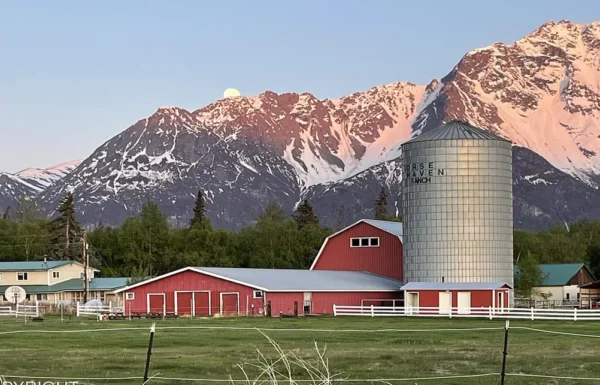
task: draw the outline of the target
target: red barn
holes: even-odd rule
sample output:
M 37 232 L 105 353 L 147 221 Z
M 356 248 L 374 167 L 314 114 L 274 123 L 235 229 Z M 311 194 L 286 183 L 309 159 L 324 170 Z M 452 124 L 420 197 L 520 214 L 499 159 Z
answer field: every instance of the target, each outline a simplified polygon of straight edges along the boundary
M 180 315 L 208 316 L 217 314 L 224 315 L 237 315 L 270 314 L 275 316 L 281 314 L 293 314 L 297 306 L 297 314 L 333 314 L 333 305 L 349 305 L 372 304 L 401 298 L 400 281 L 366 272 L 345 271 L 223 268 L 207 267 L 188 267 L 120 289 L 115 293 L 123 293 L 126 314 L 135 313 L 172 313 Z
M 508 308 L 510 287 L 507 283 L 487 282 L 465 283 L 450 282 L 446 283 L 440 282 L 413 282 L 405 284 L 401 289 L 404 293 L 404 295 L 407 311 L 416 312 L 424 308 L 439 308 L 438 312 L 441 314 L 448 314 L 452 308 L 459 314 L 467 314 L 473 309 L 482 308 L 502 311 L 503 309 Z
M 402 241 L 402 223 L 376 220 L 363 219 L 348 227 L 328 237 L 322 246 L 312 265 L 311 270 L 363 271 L 392 278 L 400 281 L 403 280 Z

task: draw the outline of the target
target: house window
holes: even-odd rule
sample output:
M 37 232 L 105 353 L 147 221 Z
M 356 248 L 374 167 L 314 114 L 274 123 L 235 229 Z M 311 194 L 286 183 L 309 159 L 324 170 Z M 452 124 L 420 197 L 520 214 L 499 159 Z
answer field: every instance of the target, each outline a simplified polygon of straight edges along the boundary
M 379 247 L 379 238 L 377 237 L 362 237 L 358 238 L 351 238 L 351 247 Z
M 18 273 L 17 274 L 17 281 L 27 281 L 28 279 L 28 273 L 26 272 L 20 272 Z
M 254 292 L 253 290 L 253 298 L 256 299 L 262 298 L 264 297 L 264 293 L 263 292 L 259 290 L 255 290 Z
M 566 300 L 570 300 L 570 293 L 566 293 Z
M 58 271 L 53 271 L 53 278 L 56 279 L 60 278 L 60 272 Z
M 578 291 L 577 296 L 577 300 L 580 300 L 580 294 Z
M 46 301 L 48 298 L 47 294 L 37 294 L 36 299 L 39 301 Z
M 133 292 L 127 292 L 126 295 L 126 300 L 134 300 L 135 298 L 135 293 Z

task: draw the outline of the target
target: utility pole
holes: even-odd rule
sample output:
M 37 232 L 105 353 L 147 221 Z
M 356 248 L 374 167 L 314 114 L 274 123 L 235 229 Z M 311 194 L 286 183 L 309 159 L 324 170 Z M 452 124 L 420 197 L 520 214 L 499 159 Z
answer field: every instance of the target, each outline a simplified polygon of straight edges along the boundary
M 83 234 L 83 241 L 82 260 L 84 268 L 84 292 L 83 296 L 84 304 L 87 303 L 88 299 L 89 284 L 88 281 L 88 265 L 89 265 L 87 245 L 87 233 L 84 229 Z

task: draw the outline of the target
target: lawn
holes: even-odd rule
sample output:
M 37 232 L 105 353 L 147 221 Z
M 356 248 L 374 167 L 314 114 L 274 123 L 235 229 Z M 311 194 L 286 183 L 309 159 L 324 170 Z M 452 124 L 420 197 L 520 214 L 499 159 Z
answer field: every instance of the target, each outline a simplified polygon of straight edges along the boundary
M 428 331 L 443 328 L 503 328 L 504 321 L 407 318 L 326 318 L 300 319 L 197 319 L 157 320 L 150 374 L 162 377 L 226 379 L 244 379 L 237 364 L 257 362 L 257 350 L 270 357 L 278 356 L 266 337 L 253 328 L 284 329 L 310 329 L 314 330 L 263 331 L 286 351 L 295 351 L 298 356 L 313 361 L 317 359 L 314 342 L 326 347 L 330 371 L 348 379 L 380 379 L 498 373 L 501 368 L 504 330 L 454 331 Z M 143 375 L 151 320 L 97 322 L 93 319 L 73 318 L 63 321 L 50 317 L 42 323 L 28 323 L 12 318 L 0 319 L 0 376 L 23 376 L 22 381 L 35 377 L 138 377 Z M 549 334 L 513 328 L 510 332 L 507 372 L 580 377 L 600 377 L 599 353 L 600 339 Z M 566 322 L 512 321 L 511 326 L 524 326 L 550 330 L 600 335 L 600 324 L 592 322 Z M 500 377 L 481 377 L 469 379 L 422 380 L 396 383 L 401 384 L 500 384 Z M 572 384 L 585 383 L 575 381 L 508 377 L 506 384 Z M 143 328 L 139 330 L 119 330 L 89 333 L 33 333 L 34 330 L 56 331 L 63 330 L 104 329 L 108 328 Z M 78 383 L 141 384 L 141 379 L 113 381 L 82 381 Z M 343 329 L 364 330 L 393 329 L 425 329 L 427 332 L 401 331 L 356 332 Z M 149 384 L 198 384 L 203 382 L 184 382 L 154 379 Z M 297 366 L 293 371 L 296 378 L 308 378 Z M 223 329 L 195 329 L 190 327 L 218 327 Z M 226 328 L 249 328 L 249 330 L 234 330 Z M 1 334 L 10 331 L 20 331 L 15 334 Z

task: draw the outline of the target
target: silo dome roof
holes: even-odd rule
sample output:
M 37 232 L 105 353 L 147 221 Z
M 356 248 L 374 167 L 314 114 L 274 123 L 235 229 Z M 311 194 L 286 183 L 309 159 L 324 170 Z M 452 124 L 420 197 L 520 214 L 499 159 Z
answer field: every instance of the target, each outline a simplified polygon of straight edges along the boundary
M 510 141 L 485 130 L 474 126 L 466 122 L 457 120 L 453 120 L 416 137 L 402 144 L 427 141 L 459 139 L 491 140 Z

